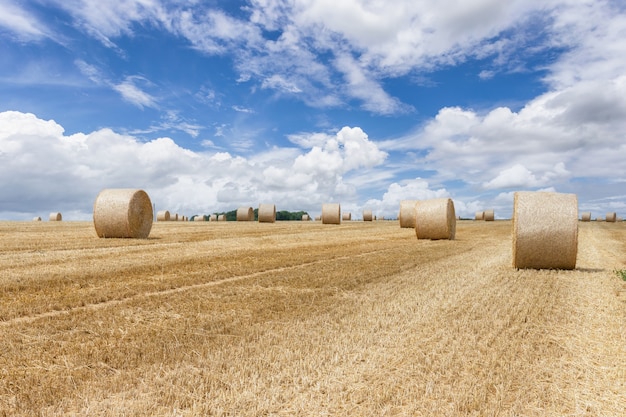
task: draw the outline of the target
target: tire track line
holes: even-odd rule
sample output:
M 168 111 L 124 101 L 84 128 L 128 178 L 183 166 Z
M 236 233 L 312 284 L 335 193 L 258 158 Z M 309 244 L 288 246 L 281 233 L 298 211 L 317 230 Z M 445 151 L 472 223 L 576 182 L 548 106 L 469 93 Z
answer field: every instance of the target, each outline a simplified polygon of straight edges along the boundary
M 340 261 L 357 257 L 369 256 L 373 254 L 395 251 L 395 248 L 382 249 L 355 254 L 347 255 L 330 259 L 321 259 L 300 264 L 253 272 L 245 275 L 237 275 L 219 280 L 183 286 L 165 290 L 140 293 L 129 297 L 110 300 L 99 303 L 94 303 L 81 306 L 72 307 L 66 310 L 56 310 L 32 315 L 13 318 L 5 321 L 0 321 L 0 327 L 8 327 L 14 325 L 31 323 L 41 319 L 52 318 L 84 311 L 92 311 L 123 304 L 144 298 L 152 297 L 165 296 L 198 289 L 203 289 L 230 283 L 236 282 L 269 274 L 308 267 L 313 265 Z

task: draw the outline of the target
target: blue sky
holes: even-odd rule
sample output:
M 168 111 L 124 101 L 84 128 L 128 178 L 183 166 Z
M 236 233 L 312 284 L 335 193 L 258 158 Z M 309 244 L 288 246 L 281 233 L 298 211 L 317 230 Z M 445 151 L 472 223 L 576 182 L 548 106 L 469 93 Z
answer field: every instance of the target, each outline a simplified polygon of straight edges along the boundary
M 158 208 L 190 215 L 274 202 L 279 210 L 306 210 L 316 215 L 324 202 L 338 202 L 357 219 L 366 208 L 381 216 L 396 217 L 400 200 L 452 197 L 458 216 L 473 217 L 475 211 L 493 208 L 498 218 L 510 218 L 515 190 L 546 190 L 577 193 L 580 211 L 591 211 L 594 217 L 611 212 L 626 215 L 626 7 L 621 1 L 575 0 L 534 1 L 466 0 L 397 0 L 393 2 L 367 0 L 253 0 L 249 1 L 69 0 L 0 1 L 0 219 L 24 219 L 60 210 L 66 219 L 89 219 L 94 198 L 102 188 L 128 187 L 145 189 Z

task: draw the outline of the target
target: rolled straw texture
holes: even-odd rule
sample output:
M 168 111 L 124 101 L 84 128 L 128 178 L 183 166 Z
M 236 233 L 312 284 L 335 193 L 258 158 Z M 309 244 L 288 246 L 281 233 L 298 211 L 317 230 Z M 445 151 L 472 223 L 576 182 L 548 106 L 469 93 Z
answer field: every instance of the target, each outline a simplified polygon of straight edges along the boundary
M 489 210 L 485 210 L 484 213 L 484 221 L 493 221 L 495 220 L 495 216 L 493 208 Z
M 548 192 L 516 192 L 514 196 L 512 249 L 513 267 L 517 268 L 548 269 L 574 269 L 576 264 L 578 240 L 578 208 L 577 195 Z
M 167 210 L 157 211 L 157 221 L 170 221 L 170 212 Z
M 96 232 L 100 238 L 137 238 L 144 239 L 148 237 L 153 223 L 153 215 L 152 204 L 149 197 L 145 191 L 136 189 L 105 189 L 99 193 L 94 203 L 93 210 L 93 219 Z
M 253 221 L 254 219 L 254 212 L 252 207 L 241 207 L 237 209 L 236 216 L 236 221 Z
M 479 211 L 475 213 L 475 220 L 484 220 L 484 211 Z
M 327 203 L 322 205 L 322 210 L 321 219 L 323 224 L 341 224 L 340 203 Z
M 349 212 L 345 213 L 343 213 L 342 216 L 342 220 L 345 221 L 351 221 L 351 213 Z
M 607 212 L 605 218 L 607 223 L 608 222 L 616 222 L 616 218 L 617 216 L 615 212 Z
M 416 204 L 419 202 L 416 200 L 403 200 L 400 202 L 399 217 L 400 228 L 415 228 L 416 222 L 415 216 L 416 214 Z
M 429 239 L 433 240 L 442 239 L 447 239 L 452 240 L 455 238 L 456 226 L 456 219 L 453 201 L 449 198 L 435 199 L 420 201 L 415 205 L 416 218 L 415 223 L 415 231 L 418 239 Z
M 582 213 L 581 214 L 581 221 L 586 222 L 590 222 L 591 220 L 591 212 L 584 212 Z
M 62 221 L 62 214 L 59 212 L 54 212 L 49 214 L 49 221 Z
M 276 219 L 276 206 L 273 204 L 259 204 L 258 213 L 258 222 L 275 223 Z
M 364 210 L 363 213 L 363 221 L 373 221 L 373 214 L 372 210 Z

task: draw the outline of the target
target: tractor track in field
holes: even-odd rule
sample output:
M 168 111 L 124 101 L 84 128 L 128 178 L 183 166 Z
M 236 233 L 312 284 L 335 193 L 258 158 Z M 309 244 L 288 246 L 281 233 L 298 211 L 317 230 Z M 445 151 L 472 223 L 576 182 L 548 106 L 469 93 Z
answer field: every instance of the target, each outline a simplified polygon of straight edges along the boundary
M 327 259 L 320 259 L 299 264 L 259 271 L 243 275 L 237 275 L 218 280 L 183 286 L 157 291 L 144 292 L 127 297 L 73 307 L 67 309 L 48 311 L 32 315 L 28 315 L 14 318 L 0 322 L 0 326 L 4 327 L 8 327 L 13 325 L 31 323 L 41 319 L 52 318 L 84 311 L 89 311 L 101 309 L 126 303 L 145 298 L 152 297 L 165 296 L 192 290 L 207 288 L 240 281 L 265 275 L 275 273 L 307 267 L 314 265 L 339 261 L 359 257 L 368 256 L 373 254 L 393 251 L 396 248 L 387 248 L 355 254 L 353 254 Z

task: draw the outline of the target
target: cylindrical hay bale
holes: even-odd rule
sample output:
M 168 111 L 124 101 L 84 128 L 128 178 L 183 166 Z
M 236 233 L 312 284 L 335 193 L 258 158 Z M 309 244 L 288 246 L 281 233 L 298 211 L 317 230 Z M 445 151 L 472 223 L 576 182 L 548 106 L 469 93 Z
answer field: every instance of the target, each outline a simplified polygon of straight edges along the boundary
M 196 215 L 193 219 L 194 222 L 203 222 L 204 220 L 204 216 L 202 215 Z
M 351 213 L 349 212 L 345 213 L 343 213 L 342 216 L 342 220 L 345 221 L 351 221 Z
M 215 214 L 211 214 L 209 217 L 209 221 L 216 221 L 218 220 L 218 216 Z
M 157 221 L 170 221 L 170 212 L 167 210 L 157 211 Z
M 54 212 L 49 214 L 49 221 L 62 221 L 62 214 L 59 212 Z
M 514 268 L 550 269 L 574 269 L 576 264 L 578 237 L 578 208 L 577 195 L 548 192 L 516 192 L 514 196 L 513 221 L 513 248 L 512 253 Z
M 495 217 L 494 211 L 493 209 L 489 209 L 484 211 L 484 221 L 494 221 Z
M 605 218 L 607 223 L 608 222 L 616 222 L 616 218 L 617 216 L 615 212 L 607 212 Z
M 254 219 L 254 211 L 252 207 L 241 207 L 237 209 L 236 216 L 236 221 L 253 221 Z
M 258 213 L 258 222 L 275 223 L 276 219 L 276 206 L 273 204 L 259 204 Z
M 449 198 L 435 199 L 420 201 L 415 205 L 416 220 L 415 221 L 415 231 L 418 239 L 430 239 L 434 240 L 441 239 L 447 239 L 452 240 L 455 238 L 456 226 L 456 216 L 453 201 Z
M 400 203 L 399 218 L 400 228 L 415 228 L 416 224 L 415 216 L 416 210 L 416 205 L 418 202 L 418 200 L 402 200 Z
M 35 217 L 31 220 L 36 221 L 42 221 L 42 218 L 38 216 L 36 217 Z
M 322 205 L 322 209 L 321 220 L 323 224 L 341 224 L 341 212 L 339 203 L 327 203 Z
M 591 220 L 591 212 L 584 212 L 582 213 L 581 214 L 581 221 L 584 222 L 590 222 Z
M 171 214 L 170 217 L 170 221 L 178 221 L 178 215 L 176 212 L 175 214 Z
M 372 210 L 364 210 L 363 213 L 363 221 L 373 221 L 373 214 Z
M 307 214 L 303 214 L 301 220 L 304 221 L 310 221 L 310 216 Z
M 484 211 L 478 211 L 476 212 L 475 213 L 475 220 L 484 220 Z
M 322 218 L 321 215 L 317 215 L 319 216 L 315 216 L 314 220 L 317 221 L 321 221 Z
M 226 216 L 223 214 L 221 214 L 217 216 L 217 221 L 226 221 Z
M 148 237 L 153 223 L 153 215 L 152 204 L 149 197 L 145 191 L 136 189 L 106 189 L 101 191 L 94 202 L 93 211 L 93 219 L 96 232 L 100 238 L 139 238 L 144 239 Z

